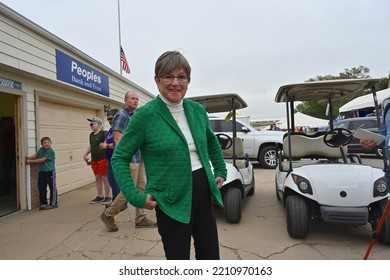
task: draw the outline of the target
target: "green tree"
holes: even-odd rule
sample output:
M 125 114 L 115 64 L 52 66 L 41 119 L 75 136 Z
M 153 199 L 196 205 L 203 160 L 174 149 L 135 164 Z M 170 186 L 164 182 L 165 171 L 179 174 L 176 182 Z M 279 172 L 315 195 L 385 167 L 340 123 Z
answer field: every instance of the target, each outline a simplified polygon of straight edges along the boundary
M 362 66 L 354 67 L 350 69 L 346 69 L 337 76 L 331 75 L 317 76 L 314 78 L 307 79 L 306 82 L 321 81 L 325 80 L 344 79 L 351 79 L 370 78 L 369 74 L 370 70 L 368 67 Z M 324 100 L 319 102 L 315 101 L 305 101 L 300 104 L 296 106 L 295 110 L 305 114 L 311 116 L 324 119 L 327 119 L 326 112 L 327 102 L 328 101 Z M 340 100 L 336 103 L 333 103 L 333 109 L 332 116 L 338 116 L 339 108 L 348 102 L 355 98 L 359 96 L 364 95 L 363 91 L 356 96 L 348 97 Z M 381 80 L 376 86 L 376 90 L 381 90 L 387 88 L 389 82 L 389 78 L 381 78 Z

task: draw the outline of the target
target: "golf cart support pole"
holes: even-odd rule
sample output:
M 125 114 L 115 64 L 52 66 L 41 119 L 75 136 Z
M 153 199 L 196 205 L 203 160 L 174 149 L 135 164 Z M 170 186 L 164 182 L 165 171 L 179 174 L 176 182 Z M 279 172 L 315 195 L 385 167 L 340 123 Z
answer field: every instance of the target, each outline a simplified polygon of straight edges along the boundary
M 287 122 L 287 126 L 288 148 L 291 155 L 291 138 L 293 118 L 294 117 L 290 118 L 289 102 L 288 97 L 288 92 L 286 89 L 285 93 L 286 97 L 286 110 Z M 290 155 L 289 157 L 289 170 L 291 173 L 292 169 L 292 159 Z M 292 106 L 291 104 L 292 111 L 291 112 L 293 112 L 293 102 L 291 102 Z
M 371 89 L 373 95 L 374 103 L 374 107 L 376 110 L 376 114 L 378 126 L 378 129 L 380 129 L 380 123 L 381 125 L 380 118 L 380 113 L 377 97 L 375 86 L 372 86 Z
M 387 216 L 390 209 L 390 200 L 388 200 L 386 207 L 381 217 L 375 230 L 373 234 L 373 236 L 368 248 L 364 257 L 364 260 L 367 260 L 373 246 L 377 238 L 377 237 L 380 233 L 380 231 Z
M 333 130 L 333 106 L 331 98 L 329 98 L 328 101 L 329 110 L 328 112 L 329 128 L 331 130 Z
M 236 125 L 235 127 L 236 121 L 236 114 L 235 103 L 235 99 L 236 98 L 232 97 L 232 109 L 233 119 L 232 123 L 233 141 L 232 145 L 233 155 L 233 166 L 237 168 L 236 161 L 236 153 L 235 140 L 237 136 Z

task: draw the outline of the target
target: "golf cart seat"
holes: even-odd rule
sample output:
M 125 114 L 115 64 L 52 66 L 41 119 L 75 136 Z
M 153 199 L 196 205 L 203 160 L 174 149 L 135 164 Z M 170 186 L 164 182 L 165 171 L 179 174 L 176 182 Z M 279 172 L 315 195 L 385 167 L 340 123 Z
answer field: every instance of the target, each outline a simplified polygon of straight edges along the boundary
M 334 148 L 326 145 L 324 141 L 324 135 L 320 135 L 315 137 L 301 134 L 290 134 L 291 144 L 291 154 L 289 149 L 288 136 L 284 139 L 282 156 L 280 159 L 280 165 L 281 171 L 288 171 L 290 167 L 289 160 L 282 160 L 292 156 L 292 167 L 299 167 L 304 165 L 311 164 L 318 162 L 324 162 L 324 160 L 330 160 L 334 161 L 342 158 L 341 152 L 338 148 Z M 342 147 L 345 154 L 347 151 L 347 147 L 346 146 Z
M 237 168 L 242 169 L 247 167 L 247 159 L 243 159 L 244 156 L 245 158 L 243 139 L 237 137 L 235 138 L 234 139 L 235 151 L 236 161 L 235 159 L 236 166 Z M 228 162 L 233 163 L 233 155 L 234 157 L 233 149 L 233 145 L 231 145 L 228 149 L 224 150 L 223 151 L 223 155 L 227 163 Z

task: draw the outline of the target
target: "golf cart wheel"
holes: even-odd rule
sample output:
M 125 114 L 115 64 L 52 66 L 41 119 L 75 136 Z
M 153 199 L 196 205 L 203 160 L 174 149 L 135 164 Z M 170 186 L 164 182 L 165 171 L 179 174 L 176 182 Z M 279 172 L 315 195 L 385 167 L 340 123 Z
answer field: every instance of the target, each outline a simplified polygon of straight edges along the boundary
M 226 220 L 229 223 L 239 223 L 241 218 L 241 207 L 242 201 L 241 192 L 238 188 L 230 187 L 232 188 L 228 188 L 224 195 L 224 212 Z
M 277 165 L 277 154 L 276 147 L 274 146 L 267 146 L 263 148 L 262 148 L 259 154 L 258 160 L 262 167 L 268 169 L 275 169 Z
M 287 229 L 290 236 L 294 238 L 305 238 L 308 234 L 308 228 L 309 220 L 308 209 L 305 201 L 303 197 L 296 195 L 291 195 L 286 198 L 287 222 Z
M 382 148 L 377 148 L 376 150 L 375 148 L 375 153 L 378 158 L 382 159 L 383 157 L 383 152 Z
M 251 189 L 249 191 L 247 195 L 250 196 L 254 195 L 255 191 L 255 180 L 254 173 L 252 173 Z
M 371 213 L 373 222 L 372 224 L 372 228 L 375 232 L 375 230 L 382 216 L 384 211 L 385 211 L 387 200 L 383 200 L 372 206 Z M 377 238 L 380 243 L 385 244 L 390 244 L 390 214 L 389 212 L 385 219 L 379 234 Z

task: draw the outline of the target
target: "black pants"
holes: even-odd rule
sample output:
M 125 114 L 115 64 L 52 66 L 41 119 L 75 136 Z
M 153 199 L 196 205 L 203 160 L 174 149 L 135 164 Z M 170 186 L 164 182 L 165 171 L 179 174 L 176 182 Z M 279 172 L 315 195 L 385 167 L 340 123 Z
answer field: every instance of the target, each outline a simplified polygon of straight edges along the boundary
M 45 172 L 41 171 L 39 172 L 38 183 L 39 195 L 40 201 L 40 205 L 46 205 L 47 203 L 47 186 L 49 186 L 50 194 L 50 205 L 57 205 L 57 198 L 56 177 L 56 173 L 54 169 L 53 171 L 49 171 Z
M 186 224 L 177 221 L 164 214 L 157 206 L 156 213 L 159 235 L 160 233 L 162 240 L 166 257 L 169 260 L 186 260 L 190 259 L 191 235 L 194 241 L 196 259 L 201 260 L 217 260 L 220 258 L 219 253 L 219 248 L 218 235 L 214 210 L 208 181 L 203 168 L 193 172 L 192 209 L 190 223 Z

